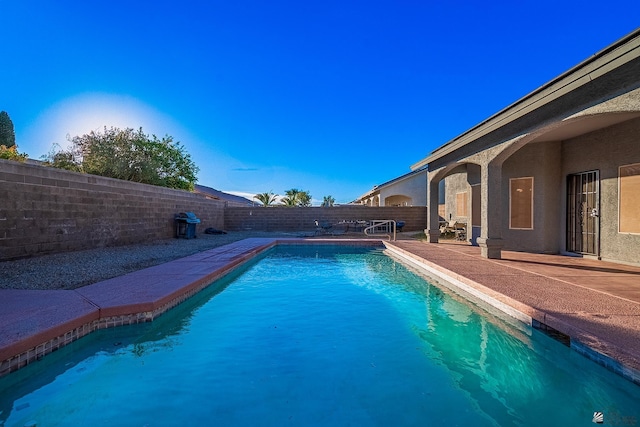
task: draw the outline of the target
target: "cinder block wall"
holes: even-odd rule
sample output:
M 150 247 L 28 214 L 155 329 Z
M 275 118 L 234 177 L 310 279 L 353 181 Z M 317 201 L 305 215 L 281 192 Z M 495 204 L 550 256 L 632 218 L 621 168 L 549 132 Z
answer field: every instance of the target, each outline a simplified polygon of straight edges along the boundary
M 310 207 L 306 208 L 296 207 L 280 207 L 276 206 L 266 207 L 229 207 L 225 211 L 225 229 L 229 231 L 243 231 L 247 230 L 266 231 L 306 231 L 315 229 L 314 220 L 325 221 L 336 223 L 343 220 L 386 220 L 390 219 L 406 221 L 403 231 L 422 231 L 426 226 L 427 207 L 378 207 L 356 206 L 340 206 L 327 208 L 321 207 Z
M 197 232 L 202 233 L 206 227 L 224 228 L 224 202 L 209 199 L 193 193 L 91 175 L 70 172 L 43 166 L 0 160 L 0 261 L 50 253 L 135 243 L 174 236 L 174 214 L 189 211 L 194 212 L 202 221 L 197 227 Z

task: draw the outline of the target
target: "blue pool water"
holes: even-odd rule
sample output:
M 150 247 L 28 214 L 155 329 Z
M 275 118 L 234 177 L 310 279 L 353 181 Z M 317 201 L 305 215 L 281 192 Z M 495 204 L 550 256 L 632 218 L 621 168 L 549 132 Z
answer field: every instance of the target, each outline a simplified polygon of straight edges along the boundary
M 591 425 L 594 411 L 604 411 L 604 425 L 640 425 L 640 388 L 581 356 L 560 343 L 519 323 L 491 315 L 474 305 L 432 285 L 378 249 L 331 246 L 280 246 L 205 290 L 152 323 L 99 331 L 20 371 L 0 379 L 0 426 L 23 426 L 32 421 L 40 426 L 421 426 L 426 425 L 457 426 L 558 426 Z

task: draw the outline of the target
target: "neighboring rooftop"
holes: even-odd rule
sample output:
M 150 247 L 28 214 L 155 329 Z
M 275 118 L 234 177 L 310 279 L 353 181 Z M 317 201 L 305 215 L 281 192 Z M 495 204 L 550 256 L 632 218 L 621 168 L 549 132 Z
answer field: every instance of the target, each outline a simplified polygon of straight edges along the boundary
M 379 189 L 403 180 L 409 178 L 426 170 L 428 166 L 423 166 L 419 168 L 411 171 L 405 174 L 392 179 L 381 184 L 374 185 L 372 189 L 360 196 L 352 203 L 356 203 L 359 201 L 368 197 Z
M 238 205 L 252 206 L 254 204 L 253 201 L 243 197 L 223 192 L 210 187 L 208 187 L 201 185 L 195 185 L 194 192 L 197 193 L 202 194 L 206 197 L 211 199 L 224 201 Z

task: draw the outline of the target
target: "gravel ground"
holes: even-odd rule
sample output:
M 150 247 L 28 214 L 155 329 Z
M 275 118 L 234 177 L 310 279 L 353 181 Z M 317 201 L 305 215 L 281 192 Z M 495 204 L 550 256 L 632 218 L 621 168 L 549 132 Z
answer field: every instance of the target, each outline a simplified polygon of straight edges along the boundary
M 41 256 L 11 261 L 0 262 L 0 289 L 73 289 L 183 257 L 250 237 L 293 237 L 285 233 L 230 232 L 225 235 L 198 234 L 196 239 L 177 239 L 173 238 L 135 245 L 103 248 Z

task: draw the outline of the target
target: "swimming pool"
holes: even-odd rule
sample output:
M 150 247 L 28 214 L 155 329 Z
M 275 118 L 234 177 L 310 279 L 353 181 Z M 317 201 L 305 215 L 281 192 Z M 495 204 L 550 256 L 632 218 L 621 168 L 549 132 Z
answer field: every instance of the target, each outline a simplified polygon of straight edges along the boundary
M 491 315 L 466 300 L 425 282 L 421 277 L 378 249 L 338 246 L 278 246 L 151 323 L 99 331 L 19 371 L 0 379 L 0 426 L 23 426 L 33 420 L 38 426 L 90 425 L 94 426 L 253 425 L 395 425 L 591 425 L 594 411 L 604 411 L 605 424 L 639 422 L 640 388 L 583 357 L 539 332 L 506 318 Z

